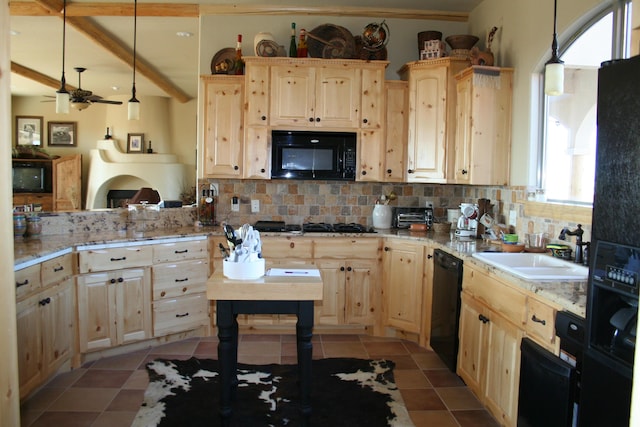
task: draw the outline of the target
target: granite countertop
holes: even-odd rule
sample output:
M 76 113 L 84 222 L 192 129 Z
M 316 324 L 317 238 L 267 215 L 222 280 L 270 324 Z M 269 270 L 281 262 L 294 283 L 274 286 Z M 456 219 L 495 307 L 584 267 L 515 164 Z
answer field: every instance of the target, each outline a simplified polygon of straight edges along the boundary
M 476 251 L 499 250 L 499 248 L 477 239 L 462 240 L 452 239 L 448 233 L 418 232 L 390 229 L 392 230 L 379 230 L 375 233 L 304 233 L 278 232 L 261 233 L 265 236 L 306 237 L 317 237 L 328 238 L 335 237 L 396 238 L 428 242 L 462 259 L 464 263 L 470 263 L 512 284 L 552 302 L 581 317 L 585 317 L 587 281 L 572 282 L 566 281 L 533 281 L 525 280 L 496 268 L 488 265 L 472 256 Z M 153 243 L 159 240 L 195 236 L 224 235 L 221 227 L 184 227 L 159 229 L 146 232 L 141 236 L 129 231 L 94 233 L 76 233 L 42 236 L 36 239 L 24 238 L 16 238 L 14 242 L 14 269 L 18 270 L 39 262 L 70 252 L 75 248 L 80 248 L 84 246 Z

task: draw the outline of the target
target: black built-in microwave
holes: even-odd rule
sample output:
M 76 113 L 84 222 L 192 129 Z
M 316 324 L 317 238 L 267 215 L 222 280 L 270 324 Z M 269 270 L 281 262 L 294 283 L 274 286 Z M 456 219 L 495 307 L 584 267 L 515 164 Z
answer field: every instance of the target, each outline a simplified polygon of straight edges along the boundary
M 271 178 L 276 179 L 342 180 L 354 182 L 356 173 L 356 152 L 357 138 L 356 133 L 343 132 L 289 131 L 273 130 L 272 135 L 272 159 Z

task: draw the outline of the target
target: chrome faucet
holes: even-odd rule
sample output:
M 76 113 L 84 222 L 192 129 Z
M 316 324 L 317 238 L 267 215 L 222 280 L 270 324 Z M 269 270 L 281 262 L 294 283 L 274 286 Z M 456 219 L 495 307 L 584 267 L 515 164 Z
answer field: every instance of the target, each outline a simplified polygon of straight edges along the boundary
M 572 231 L 567 227 L 563 228 L 558 238 L 561 240 L 566 240 L 566 235 L 572 236 L 576 236 L 575 262 L 582 264 L 587 262 L 584 256 L 583 246 L 587 246 L 588 248 L 589 242 L 584 243 L 582 239 L 584 232 L 581 224 L 577 224 L 577 229 Z

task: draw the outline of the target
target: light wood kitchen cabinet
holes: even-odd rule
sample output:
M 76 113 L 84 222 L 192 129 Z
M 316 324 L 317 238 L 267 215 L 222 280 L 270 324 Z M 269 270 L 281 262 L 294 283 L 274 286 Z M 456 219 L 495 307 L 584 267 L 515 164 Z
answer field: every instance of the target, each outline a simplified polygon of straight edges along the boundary
M 457 85 L 456 128 L 455 160 L 453 182 L 460 184 L 479 185 L 508 185 L 510 168 L 511 128 L 513 69 L 481 66 L 471 66 L 456 75 Z
M 411 62 L 404 65 L 399 72 L 403 80 L 408 80 L 409 90 L 408 138 L 407 151 L 407 182 L 446 183 L 448 169 L 453 168 L 453 152 L 455 145 L 456 86 L 454 76 L 469 65 L 469 60 L 456 58 L 441 58 L 437 59 Z
M 203 148 L 203 177 L 208 178 L 241 178 L 243 171 L 243 147 L 244 135 L 243 112 L 244 76 L 225 76 L 227 75 L 201 76 L 204 109 L 202 134 Z
M 79 349 L 81 353 L 110 348 L 120 345 L 152 338 L 151 291 L 151 285 L 149 267 L 143 268 L 134 268 L 81 275 L 77 277 L 78 323 Z
M 380 240 L 373 238 L 335 238 L 314 240 L 314 261 L 321 273 L 323 280 L 323 301 L 315 303 L 315 323 L 319 325 L 351 325 L 355 324 L 373 326 L 380 306 L 380 282 L 378 278 L 379 274 Z
M 294 62 L 273 64 L 271 68 L 271 106 L 270 126 L 318 127 L 329 128 L 359 128 L 361 83 L 361 74 L 359 68 L 333 61 L 321 61 L 305 60 L 305 64 L 295 60 Z
M 555 312 L 559 308 L 505 282 L 489 272 L 483 270 L 472 264 L 466 264 L 463 273 L 463 286 L 459 336 L 460 342 L 457 370 L 458 374 L 503 426 L 513 426 L 517 425 L 517 408 L 520 365 L 520 345 L 523 337 L 528 336 L 554 353 L 558 355 L 558 343 L 555 337 Z
M 422 325 L 424 258 L 425 259 L 425 244 L 402 239 L 394 240 L 389 239 L 384 243 L 383 260 L 383 307 L 385 324 L 405 331 L 420 334 Z
M 20 393 L 20 399 L 28 396 L 31 392 L 44 383 L 72 356 L 74 323 L 74 297 L 72 285 L 73 278 L 72 259 L 71 254 L 66 254 L 16 272 L 16 281 L 29 280 L 33 285 L 30 293 L 23 293 L 18 296 L 16 309 L 17 317 L 18 365 Z M 42 274 L 35 276 L 34 271 Z
M 408 82 L 404 81 L 387 81 L 385 84 L 386 108 L 385 145 L 384 153 L 383 157 L 384 161 L 383 166 L 384 171 L 383 182 L 404 182 L 406 170 L 405 162 L 408 137 L 408 114 L 409 110 L 408 97 Z
M 384 135 L 383 131 L 375 130 L 366 130 L 364 129 L 360 131 L 360 137 L 358 141 L 357 157 L 358 165 L 356 180 L 362 182 L 380 182 L 384 180 L 384 170 L 385 160 L 384 151 L 385 147 L 384 142 Z
M 520 361 L 520 343 L 524 332 L 512 323 L 463 290 L 459 332 L 460 342 L 457 373 L 503 426 L 515 426 L 517 422 L 517 409 Z
M 208 243 L 206 239 L 197 240 L 181 240 L 153 245 L 152 287 L 153 311 L 153 336 L 158 337 L 173 333 L 194 329 L 209 325 L 208 308 L 209 303 L 206 294 L 206 283 L 209 276 L 209 262 Z
M 267 63 L 246 61 L 245 66 L 245 85 L 244 104 L 245 134 L 243 147 L 243 161 L 244 167 L 243 178 L 252 179 L 270 179 L 270 142 L 269 113 L 270 91 L 270 69 Z

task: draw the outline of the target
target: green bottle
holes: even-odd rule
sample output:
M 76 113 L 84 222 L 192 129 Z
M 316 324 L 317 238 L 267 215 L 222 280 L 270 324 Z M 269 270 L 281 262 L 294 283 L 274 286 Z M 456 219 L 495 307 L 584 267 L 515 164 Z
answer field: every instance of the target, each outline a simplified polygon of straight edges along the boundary
M 297 57 L 296 35 L 295 24 L 296 23 L 292 23 L 291 26 L 291 37 L 289 51 L 289 57 Z

